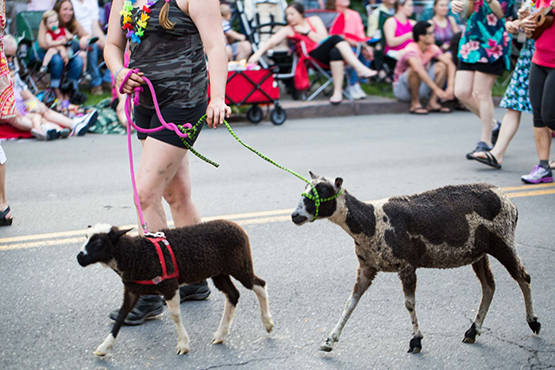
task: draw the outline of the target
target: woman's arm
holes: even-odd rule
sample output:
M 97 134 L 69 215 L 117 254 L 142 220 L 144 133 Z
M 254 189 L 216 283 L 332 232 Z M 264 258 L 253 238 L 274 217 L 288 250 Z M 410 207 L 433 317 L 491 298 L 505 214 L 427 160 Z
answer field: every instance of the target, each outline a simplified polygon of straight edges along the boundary
M 123 0 L 114 0 L 112 4 L 112 8 L 109 19 L 109 25 L 105 48 L 104 49 L 104 58 L 107 65 L 116 80 L 116 88 L 119 89 L 123 80 L 129 71 L 129 69 L 124 67 L 123 56 L 127 41 L 120 25 L 120 13 L 122 6 Z M 143 84 L 142 73 L 137 74 L 133 73 L 123 87 L 123 93 L 132 93 L 135 88 Z
M 309 18 L 311 22 L 315 29 L 315 32 L 310 32 L 308 35 L 313 41 L 318 42 L 322 41 L 324 38 L 328 37 L 328 33 L 326 28 L 319 16 L 314 16 Z
M 260 58 L 270 49 L 277 45 L 287 38 L 287 36 L 292 35 L 293 32 L 290 26 L 283 27 L 266 41 L 260 47 L 249 59 L 249 63 L 257 63 Z
M 458 33 L 460 30 L 460 28 L 455 19 L 453 16 L 448 16 L 448 21 L 450 22 L 453 33 L 454 34 Z
M 215 128 L 219 124 L 223 124 L 224 119 L 230 116 L 231 110 L 225 103 L 225 90 L 227 78 L 227 60 L 224 33 L 222 27 L 218 0 L 189 0 L 188 7 L 188 13 L 198 30 L 207 55 L 210 74 L 210 101 L 206 112 L 208 125 Z
M 501 6 L 498 0 L 484 0 L 489 6 L 493 13 L 499 18 L 503 18 L 506 16 L 505 15 Z
M 412 31 L 399 36 L 395 36 L 396 25 L 393 17 L 389 17 L 386 21 L 384 25 L 384 33 L 386 40 L 387 45 L 390 47 L 394 47 L 400 45 L 407 40 L 412 38 Z

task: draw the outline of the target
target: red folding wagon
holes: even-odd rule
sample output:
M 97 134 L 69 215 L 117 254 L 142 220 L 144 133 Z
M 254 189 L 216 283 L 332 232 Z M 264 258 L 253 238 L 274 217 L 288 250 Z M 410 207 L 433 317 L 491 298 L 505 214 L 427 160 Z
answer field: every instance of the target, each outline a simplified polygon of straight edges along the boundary
M 268 105 L 273 104 L 273 108 L 270 111 L 270 119 L 274 125 L 280 125 L 284 123 L 286 119 L 286 112 L 279 103 L 280 91 L 277 80 L 275 80 L 273 70 L 271 69 L 260 69 L 256 70 L 232 70 L 228 72 L 225 98 L 226 104 L 240 106 L 246 104 L 252 104 L 247 113 L 247 119 L 253 123 L 259 123 L 262 119 L 264 115 L 263 111 L 260 105 Z

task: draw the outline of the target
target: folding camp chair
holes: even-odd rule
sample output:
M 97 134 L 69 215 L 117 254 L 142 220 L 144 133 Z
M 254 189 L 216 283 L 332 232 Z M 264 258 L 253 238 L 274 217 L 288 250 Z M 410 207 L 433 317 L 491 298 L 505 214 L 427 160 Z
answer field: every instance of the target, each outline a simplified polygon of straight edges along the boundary
M 299 62 L 305 63 L 306 67 L 308 68 L 309 74 L 312 74 L 309 90 L 313 92 L 305 99 L 308 101 L 315 99 L 320 93 L 333 84 L 333 80 L 329 66 L 324 65 L 311 57 L 308 53 L 305 43 L 301 41 L 296 46 L 296 51 L 299 58 Z M 306 17 L 314 16 L 318 16 L 322 21 L 327 30 L 330 30 L 340 15 L 340 13 L 329 10 L 324 10 L 310 9 L 305 12 Z M 342 94 L 349 100 L 353 100 L 349 93 L 342 89 Z

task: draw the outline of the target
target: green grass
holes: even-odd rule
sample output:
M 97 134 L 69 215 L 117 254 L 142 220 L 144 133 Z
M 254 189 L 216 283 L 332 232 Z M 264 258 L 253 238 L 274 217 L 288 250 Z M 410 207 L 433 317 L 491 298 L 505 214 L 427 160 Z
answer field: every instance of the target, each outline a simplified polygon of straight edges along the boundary
M 84 92 L 87 97 L 85 104 L 89 106 L 93 106 L 97 104 L 101 101 L 107 98 L 111 98 L 112 97 L 111 92 L 106 92 L 101 95 L 91 95 L 89 91 L 84 91 Z
M 381 82 L 377 83 L 373 83 L 367 84 L 369 83 L 361 84 L 362 88 L 366 94 L 390 98 L 394 98 L 392 87 L 392 83 L 387 83 Z

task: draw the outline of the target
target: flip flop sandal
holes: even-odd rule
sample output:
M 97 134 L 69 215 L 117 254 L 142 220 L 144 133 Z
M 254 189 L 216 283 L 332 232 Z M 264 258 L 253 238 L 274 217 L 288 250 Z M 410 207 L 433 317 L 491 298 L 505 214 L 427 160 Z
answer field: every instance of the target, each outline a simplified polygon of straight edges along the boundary
M 487 151 L 488 152 L 484 152 L 486 156 L 486 158 L 476 157 L 474 157 L 475 160 L 481 163 L 486 165 L 497 169 L 501 169 L 502 166 L 498 162 L 496 158 L 491 152 Z
M 416 107 L 418 108 L 410 109 L 409 112 L 410 114 L 421 115 L 426 115 L 430 112 L 429 111 L 422 107 Z
M 452 109 L 448 107 L 442 106 L 439 110 L 440 113 L 451 113 L 452 111 Z
M 466 154 L 466 159 L 471 160 L 477 159 L 473 156 L 474 153 L 479 152 L 488 152 L 492 149 L 489 145 L 482 141 L 478 142 L 474 150 L 473 151 Z
M 13 216 L 12 218 L 8 218 L 6 217 L 10 211 L 10 207 L 8 206 L 4 211 L 0 212 L 0 226 L 7 226 L 11 225 L 13 221 Z

